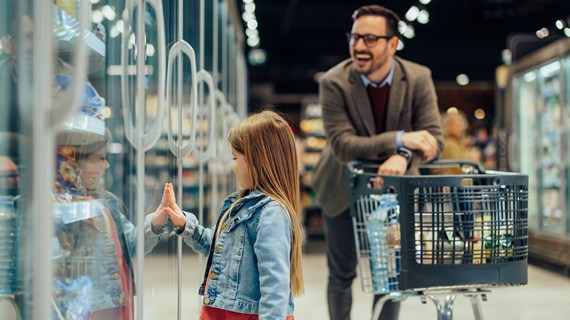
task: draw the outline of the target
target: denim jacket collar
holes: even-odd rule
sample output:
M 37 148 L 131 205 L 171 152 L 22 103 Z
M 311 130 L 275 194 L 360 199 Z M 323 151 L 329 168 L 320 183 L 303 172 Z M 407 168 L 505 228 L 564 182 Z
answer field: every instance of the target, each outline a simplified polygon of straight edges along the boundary
M 271 199 L 266 195 L 257 190 L 254 190 L 245 196 L 241 198 L 237 199 L 239 192 L 237 192 L 229 196 L 224 203 L 222 210 L 224 213 L 233 203 L 234 205 L 231 214 L 232 216 L 236 214 L 241 208 L 252 200 L 256 200 L 256 202 L 248 208 L 248 211 L 252 211 L 265 203 Z M 257 202 L 259 197 L 267 197 L 267 198 Z

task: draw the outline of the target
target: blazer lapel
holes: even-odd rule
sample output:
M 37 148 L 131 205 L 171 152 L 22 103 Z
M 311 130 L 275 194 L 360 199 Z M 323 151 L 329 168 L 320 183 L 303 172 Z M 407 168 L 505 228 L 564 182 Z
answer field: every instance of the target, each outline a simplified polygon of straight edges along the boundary
M 399 121 L 399 117 L 407 88 L 407 82 L 399 61 L 395 57 L 394 71 L 394 75 L 390 90 L 387 109 L 386 118 L 386 131 L 393 131 L 398 130 Z
M 365 131 L 368 136 L 375 135 L 375 130 L 374 117 L 371 104 L 368 95 L 367 91 L 359 77 L 358 73 L 351 69 L 350 74 L 350 81 L 353 88 L 348 92 L 351 92 L 353 104 L 352 107 L 357 114 L 359 115 L 362 122 L 363 127 L 361 126 L 359 131 Z

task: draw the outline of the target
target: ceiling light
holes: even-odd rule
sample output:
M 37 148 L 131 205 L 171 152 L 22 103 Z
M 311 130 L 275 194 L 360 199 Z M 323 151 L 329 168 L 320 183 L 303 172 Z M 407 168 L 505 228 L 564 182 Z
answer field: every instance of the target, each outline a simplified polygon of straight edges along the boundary
M 532 71 L 525 74 L 524 73 L 523 79 L 527 82 L 534 82 L 532 81 L 536 80 L 536 73 L 533 71 Z
M 92 22 L 95 23 L 100 23 L 102 22 L 104 17 L 100 10 L 94 10 L 92 13 Z
M 430 0 L 419 0 L 420 3 L 424 5 L 426 5 L 430 3 L 432 1 Z
M 469 79 L 467 75 L 465 74 L 460 74 L 456 77 L 456 81 L 459 85 L 464 86 L 468 84 L 469 83 Z
M 111 38 L 115 38 L 120 35 L 120 32 L 116 26 L 112 26 L 110 31 L 109 33 Z
M 564 34 L 568 37 L 570 37 L 570 28 L 566 27 L 565 29 L 564 27 Z
M 562 30 L 564 28 L 565 24 L 563 20 L 557 20 L 555 23 L 556 27 L 560 30 Z
M 413 6 L 406 12 L 405 17 L 408 21 L 413 21 L 417 18 L 420 11 L 418 7 L 414 6 Z
M 247 27 L 250 29 L 257 29 L 258 25 L 258 22 L 254 19 L 247 21 Z
M 259 33 L 257 29 L 251 29 L 247 28 L 245 32 L 247 37 L 259 37 Z
M 480 119 L 478 120 L 483 120 L 485 117 L 485 111 L 481 108 L 479 108 L 475 110 L 474 113 L 475 118 Z
M 511 65 L 512 61 L 512 53 L 510 49 L 504 49 L 501 51 L 501 55 L 502 61 L 506 66 Z
M 415 37 L 415 31 L 413 27 L 414 26 L 408 25 L 404 31 L 402 33 L 403 36 L 409 39 L 411 39 Z
M 117 21 L 115 25 L 118 31 L 121 33 L 124 31 L 124 21 L 121 19 Z
M 547 64 L 540 68 L 540 72 L 544 78 L 545 77 L 549 76 L 552 74 L 558 71 L 559 71 L 561 66 L 559 61 L 554 61 L 554 62 Z
M 401 20 L 400 20 L 398 25 L 398 29 L 401 34 L 403 34 L 408 27 L 408 25 L 405 21 Z
M 249 12 L 251 13 L 255 12 L 255 7 L 256 9 L 255 3 L 251 2 L 250 3 L 246 3 L 244 6 L 244 8 L 245 12 Z
M 248 54 L 248 60 L 251 65 L 256 66 L 264 65 L 266 63 L 267 59 L 267 54 L 265 50 L 257 48 L 258 49 L 251 49 Z
M 247 42 L 248 46 L 253 47 L 257 47 L 260 43 L 260 39 L 257 37 L 249 37 L 248 39 L 247 37 Z
M 549 32 L 547 28 L 544 27 L 536 31 L 536 36 L 541 39 L 549 36 Z
M 242 15 L 243 22 L 244 20 L 247 24 L 247 22 L 253 19 L 255 19 L 255 15 L 253 13 L 249 12 L 244 12 Z
M 397 47 L 398 52 L 399 51 L 403 50 L 405 46 L 403 41 L 400 39 L 399 39 Z
M 427 24 L 429 21 L 429 12 L 426 10 L 422 10 L 418 13 L 417 20 L 418 22 L 422 24 Z
M 447 109 L 446 113 L 449 114 L 457 114 L 459 113 L 457 108 L 455 107 L 451 107 Z
M 105 17 L 106 18 L 111 21 L 115 19 L 116 15 L 115 11 L 114 10 L 111 6 L 107 5 L 106 5 L 102 8 L 102 12 Z

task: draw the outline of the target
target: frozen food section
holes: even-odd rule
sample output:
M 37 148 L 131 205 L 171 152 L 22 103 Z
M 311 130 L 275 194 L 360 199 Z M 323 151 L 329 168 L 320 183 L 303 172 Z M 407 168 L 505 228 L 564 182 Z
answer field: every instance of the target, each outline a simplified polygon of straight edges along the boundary
M 565 38 L 553 43 L 523 58 L 509 67 L 509 81 L 507 91 L 506 120 L 509 133 L 508 144 L 509 170 L 529 174 L 529 248 L 530 258 L 539 260 L 566 268 L 570 267 L 570 186 L 568 182 L 570 177 L 570 39 Z
M 195 214 L 201 223 L 209 227 L 218 205 L 236 186 L 227 139 L 228 130 L 246 115 L 247 74 L 243 23 L 237 2 L 226 0 L 54 0 L 0 1 L 0 320 L 44 319 L 178 319 L 200 304 L 195 295 L 187 296 L 180 289 L 203 274 L 205 262 L 191 263 L 194 254 L 178 237 L 154 236 L 163 231 L 144 228 L 161 201 L 165 184 L 172 182 L 179 207 Z M 158 296 L 168 302 L 168 310 L 152 303 Z M 162 270 L 161 274 L 144 273 L 147 268 Z

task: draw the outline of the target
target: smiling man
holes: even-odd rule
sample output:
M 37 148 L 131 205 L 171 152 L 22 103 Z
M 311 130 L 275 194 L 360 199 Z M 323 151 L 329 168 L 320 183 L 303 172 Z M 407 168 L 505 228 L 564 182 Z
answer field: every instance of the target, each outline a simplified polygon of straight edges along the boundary
M 378 173 L 385 175 L 417 174 L 417 164 L 437 158 L 443 150 L 442 128 L 434 85 L 428 68 L 395 56 L 399 38 L 399 18 L 393 11 L 377 5 L 360 7 L 353 14 L 353 26 L 347 36 L 351 58 L 340 63 L 328 71 L 320 80 L 319 96 L 327 138 L 327 143 L 314 174 L 313 185 L 323 209 L 327 257 L 329 275 L 327 291 L 330 319 L 349 320 L 352 301 L 351 286 L 356 274 L 357 259 L 352 222 L 349 210 L 349 186 L 343 166 L 352 160 L 371 160 L 380 162 Z M 380 319 L 398 319 L 399 303 L 389 302 L 384 305 Z M 376 295 L 375 302 L 382 296 Z

